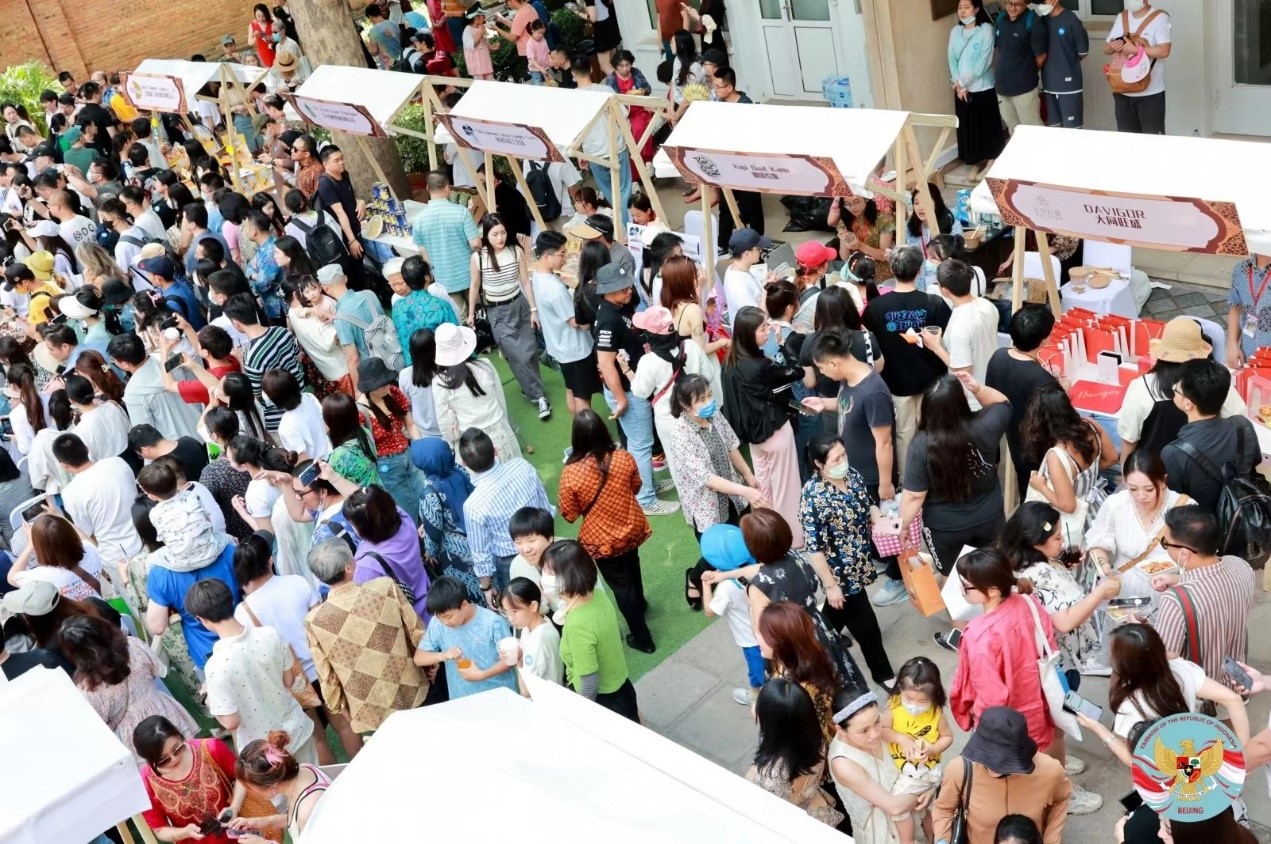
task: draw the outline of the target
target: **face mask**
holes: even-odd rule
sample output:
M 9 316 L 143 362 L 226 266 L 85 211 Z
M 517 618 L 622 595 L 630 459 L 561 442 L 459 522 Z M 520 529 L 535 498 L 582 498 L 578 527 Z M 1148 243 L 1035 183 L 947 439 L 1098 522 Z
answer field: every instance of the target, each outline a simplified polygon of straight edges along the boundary
M 1051 4 L 1043 4 L 1035 6 L 1035 12 L 1042 17 L 1049 16 L 1055 7 Z
M 930 705 L 918 704 L 909 704 L 907 703 L 903 705 L 906 711 L 912 716 L 918 716 L 930 710 Z
M 845 461 L 837 465 L 825 468 L 823 473 L 826 477 L 833 480 L 842 480 L 846 478 L 849 468 L 848 463 Z
M 543 572 L 541 575 L 541 587 L 545 602 L 549 596 L 556 597 L 556 575 Z
M 1136 13 L 1143 9 L 1146 4 L 1146 0 L 1124 0 L 1124 9 L 1132 13 Z
M 975 23 L 976 17 L 974 16 L 964 18 L 959 18 L 960 23 L 964 25 L 968 26 Z
M 696 413 L 698 417 L 704 420 L 709 420 L 714 416 L 718 409 L 717 402 L 714 399 L 697 409 Z

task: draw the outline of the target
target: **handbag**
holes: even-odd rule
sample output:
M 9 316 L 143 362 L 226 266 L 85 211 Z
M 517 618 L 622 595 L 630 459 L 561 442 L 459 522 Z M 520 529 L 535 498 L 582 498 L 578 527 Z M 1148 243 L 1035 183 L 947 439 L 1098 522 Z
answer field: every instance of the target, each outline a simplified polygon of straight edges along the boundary
M 944 610 L 945 606 L 935 574 L 935 567 L 931 557 L 912 548 L 907 548 L 899 554 L 898 560 L 903 582 L 912 604 L 919 612 L 928 617 Z
M 289 690 L 292 696 L 302 708 L 308 709 L 320 707 L 322 702 L 308 680 L 302 664 L 292 646 L 288 643 L 288 649 L 292 658 L 291 670 L 295 676 L 292 686 Z M 259 628 L 264 627 L 255 614 L 246 600 L 244 599 L 243 606 L 254 625 Z
M 1120 55 L 1114 56 L 1112 60 L 1104 69 L 1105 77 L 1113 92 L 1119 94 L 1130 94 L 1143 92 L 1151 85 L 1153 61 L 1146 56 L 1140 35 L 1162 11 L 1158 9 L 1151 12 L 1132 34 L 1129 29 L 1129 11 L 1123 11 L 1121 21 L 1124 40 L 1138 46 L 1139 50 L 1136 55 L 1127 59 Z
M 970 760 L 962 758 L 964 778 L 960 791 L 958 803 L 953 816 L 949 840 L 951 844 L 970 844 L 969 821 L 969 800 L 973 778 L 973 766 Z
M 1060 654 L 1056 651 L 1052 650 L 1041 626 L 1035 602 L 1027 596 L 1020 596 L 1026 602 L 1034 623 L 1034 634 L 1039 656 L 1036 663 L 1044 696 L 1054 724 L 1079 742 L 1082 738 L 1082 733 L 1074 716 L 1065 710 L 1063 704 L 1065 692 L 1059 673 Z
M 386 576 L 393 580 L 394 582 L 402 592 L 407 602 L 413 605 L 416 599 L 412 588 L 402 580 L 381 555 L 375 552 L 368 552 L 368 555 L 374 558 L 378 561 Z
M 1081 547 L 1084 535 L 1088 512 L 1088 503 L 1080 497 L 1076 497 L 1076 505 L 1072 514 L 1060 513 L 1060 524 L 1064 541 L 1066 547 Z M 1043 494 L 1030 485 L 1024 501 L 1040 501 L 1049 503 Z M 1049 475 L 1048 461 L 1044 458 L 1039 472 L 1053 493 L 1054 487 Z M 1075 467 L 1075 462 L 1062 448 L 1054 447 L 1049 451 L 1057 451 L 1065 462 Z
M 900 517 L 890 517 L 877 519 L 871 527 L 871 538 L 880 557 L 900 555 L 904 543 L 900 533 Z M 923 525 L 921 513 L 918 513 L 911 522 L 908 533 L 909 545 L 913 547 L 919 547 L 922 542 Z
M 1184 617 L 1185 639 L 1187 658 L 1196 665 L 1202 665 L 1201 658 L 1199 626 L 1194 604 L 1190 594 L 1186 587 L 1180 584 L 1170 589 L 1177 600 Z M 1198 700 L 1198 712 L 1213 718 L 1217 716 L 1216 707 L 1213 701 L 1205 700 Z

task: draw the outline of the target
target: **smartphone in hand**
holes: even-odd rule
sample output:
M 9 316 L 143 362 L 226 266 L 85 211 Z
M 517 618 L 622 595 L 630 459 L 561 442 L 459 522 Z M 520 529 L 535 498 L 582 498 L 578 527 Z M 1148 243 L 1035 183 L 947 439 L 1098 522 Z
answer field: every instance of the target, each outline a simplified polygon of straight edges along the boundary
M 1064 708 L 1072 712 L 1081 714 L 1095 721 L 1101 720 L 1103 708 L 1084 698 L 1075 692 L 1069 691 L 1064 698 Z
M 1223 669 L 1226 674 L 1237 682 L 1247 691 L 1251 690 L 1253 685 L 1252 677 L 1230 656 L 1224 656 L 1223 665 Z

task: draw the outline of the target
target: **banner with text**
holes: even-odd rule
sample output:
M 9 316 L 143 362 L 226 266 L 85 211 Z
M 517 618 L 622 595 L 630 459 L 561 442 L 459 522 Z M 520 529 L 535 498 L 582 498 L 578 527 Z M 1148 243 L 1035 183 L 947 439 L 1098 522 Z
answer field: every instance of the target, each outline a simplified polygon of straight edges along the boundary
M 456 143 L 471 150 L 515 157 L 523 160 L 560 162 L 564 160 L 559 150 L 539 127 L 485 120 L 440 113 L 437 117 L 444 124 Z
M 121 86 L 125 97 L 135 109 L 171 113 L 183 113 L 188 111 L 183 84 L 175 76 L 121 72 Z
M 736 190 L 771 192 L 786 194 L 850 197 L 851 190 L 831 159 L 797 154 L 758 154 L 668 147 L 663 147 L 686 181 L 692 184 L 704 183 Z
M 363 105 L 337 102 L 282 92 L 279 93 L 290 102 L 306 123 L 337 131 L 355 135 L 379 138 L 389 137 L 385 130 Z
M 989 178 L 989 185 L 1004 222 L 1010 226 L 1024 226 L 1030 229 L 1100 241 L 1166 250 L 1231 255 L 1248 255 L 1248 248 L 1234 203 L 1183 197 L 1133 195 L 1064 187 L 1033 182 Z

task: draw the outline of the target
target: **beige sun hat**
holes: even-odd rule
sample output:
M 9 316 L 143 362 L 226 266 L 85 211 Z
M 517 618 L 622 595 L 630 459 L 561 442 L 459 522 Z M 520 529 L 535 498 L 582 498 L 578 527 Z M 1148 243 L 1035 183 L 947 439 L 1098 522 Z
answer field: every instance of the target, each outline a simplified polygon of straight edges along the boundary
M 1204 341 L 1200 325 L 1190 317 L 1180 316 L 1172 319 L 1167 323 L 1160 338 L 1151 340 L 1149 345 L 1151 357 L 1155 359 L 1173 363 L 1179 363 L 1208 357 L 1212 351 L 1212 346 Z

